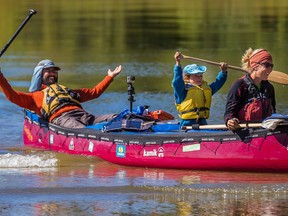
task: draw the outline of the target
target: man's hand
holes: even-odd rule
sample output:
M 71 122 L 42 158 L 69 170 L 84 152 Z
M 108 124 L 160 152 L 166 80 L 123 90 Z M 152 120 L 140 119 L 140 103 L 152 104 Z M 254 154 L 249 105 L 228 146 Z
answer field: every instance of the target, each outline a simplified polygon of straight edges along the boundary
M 121 65 L 117 66 L 112 72 L 110 68 L 108 71 L 108 76 L 111 76 L 113 78 L 117 76 L 121 71 L 122 70 L 122 66 Z

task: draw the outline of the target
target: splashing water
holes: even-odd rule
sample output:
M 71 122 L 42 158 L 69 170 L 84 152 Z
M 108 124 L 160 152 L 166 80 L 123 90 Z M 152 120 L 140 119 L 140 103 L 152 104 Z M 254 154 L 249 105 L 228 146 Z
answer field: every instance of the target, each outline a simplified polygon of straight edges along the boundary
M 0 168 L 21 168 L 40 167 L 53 167 L 57 166 L 58 162 L 57 158 L 53 155 L 52 154 L 28 155 L 23 155 L 7 153 L 7 154 L 0 155 Z

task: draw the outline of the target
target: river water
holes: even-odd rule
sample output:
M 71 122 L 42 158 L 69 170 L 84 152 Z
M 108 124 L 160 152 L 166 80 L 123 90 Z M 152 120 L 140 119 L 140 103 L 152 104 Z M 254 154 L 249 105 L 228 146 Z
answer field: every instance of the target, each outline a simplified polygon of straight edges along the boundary
M 237 1 L 225 0 L 181 0 L 176 2 L 171 0 L 125 0 L 91 1 L 87 0 L 72 2 L 67 0 L 49 1 L 20 1 L 15 8 L 15 1 L 1 0 L 0 47 L 5 45 L 27 15 L 30 7 L 39 12 L 33 16 L 1 58 L 0 64 L 2 71 L 14 88 L 24 91 L 28 89 L 32 73 L 36 63 L 43 59 L 51 59 L 63 69 L 59 72 L 60 82 L 72 88 L 91 86 L 99 82 L 105 75 L 108 69 L 123 64 L 123 71 L 100 98 L 83 104 L 88 111 L 95 114 L 120 112 L 129 107 L 126 76 L 135 76 L 134 88 L 136 93 L 133 106 L 149 105 L 151 110 L 162 109 L 176 116 L 171 81 L 173 77 L 174 53 L 178 50 L 187 55 L 217 62 L 224 61 L 231 65 L 240 66 L 241 56 L 247 48 L 266 48 L 272 53 L 276 70 L 284 72 L 288 70 L 286 64 L 288 21 L 288 2 L 284 0 L 248 0 Z M 61 154 L 25 147 L 22 140 L 23 113 L 21 109 L 7 100 L 0 91 L 0 215 L 170 215 L 287 215 L 288 173 L 241 173 L 138 168 L 118 166 L 104 161 L 98 158 Z M 234 80 L 242 76 L 242 72 L 229 70 L 229 76 L 225 85 L 213 98 L 212 108 L 209 123 L 222 124 L 227 91 Z M 277 95 L 277 113 L 288 114 L 287 86 L 274 83 Z M 220 68 L 206 64 L 208 70 L 205 74 L 205 80 L 212 82 Z M 183 65 L 197 62 L 183 60 Z

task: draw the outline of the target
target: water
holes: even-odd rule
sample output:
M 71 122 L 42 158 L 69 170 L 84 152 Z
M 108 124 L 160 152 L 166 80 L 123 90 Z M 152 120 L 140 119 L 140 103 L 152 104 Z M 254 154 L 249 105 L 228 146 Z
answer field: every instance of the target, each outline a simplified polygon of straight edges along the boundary
M 287 198 L 287 174 L 272 174 L 213 172 L 134 168 L 117 166 L 100 160 L 78 156 L 73 156 L 50 153 L 41 153 L 37 152 L 33 159 L 30 152 L 26 157 L 27 161 L 14 168 L 1 168 L 1 174 L 0 199 L 1 215 L 15 215 L 21 210 L 21 215 L 96 215 L 215 215 L 262 215 L 282 215 L 283 211 L 287 208 L 284 202 Z M 10 155 L 5 157 L 15 161 L 21 161 L 21 156 L 14 157 Z M 53 165 L 55 158 L 61 164 Z M 37 165 L 33 164 L 33 160 L 42 162 Z M 30 167 L 28 161 L 32 161 Z
M 26 16 L 30 7 L 38 11 L 32 18 L 2 57 L 0 64 L 4 74 L 16 89 L 27 91 L 34 66 L 39 61 L 46 58 L 51 59 L 63 69 L 59 72 L 60 82 L 72 88 L 92 86 L 99 82 L 106 74 L 108 69 L 122 63 L 124 70 L 99 99 L 82 104 L 88 111 L 95 114 L 120 112 L 129 107 L 126 78 L 129 74 L 136 77 L 134 85 L 136 93 L 134 105 L 150 105 L 151 110 L 162 109 L 176 115 L 171 82 L 173 75 L 172 71 L 174 63 L 173 55 L 177 49 L 187 55 L 218 62 L 225 61 L 232 65 L 238 66 L 243 53 L 250 46 L 254 48 L 264 47 L 272 53 L 276 70 L 286 72 L 287 32 L 287 12 L 288 2 L 283 0 L 243 1 L 206 0 L 180 1 L 163 0 L 87 1 L 72 2 L 67 0 L 35 2 L 31 0 L 18 2 L 17 9 L 12 1 L 0 0 L 2 11 L 0 15 L 1 23 L 0 47 L 4 46 Z M 0 92 L 0 215 L 42 215 L 287 215 L 288 174 L 273 173 L 240 173 L 138 168 L 114 165 L 97 158 L 61 154 L 25 147 L 22 140 L 23 113 L 20 108 L 9 102 Z M 242 76 L 242 72 L 230 70 L 226 84 L 213 98 L 210 123 L 223 124 L 223 115 L 227 91 L 234 80 Z M 277 95 L 277 112 L 284 114 L 288 114 L 287 87 L 274 83 Z M 204 77 L 208 82 L 212 82 L 220 68 L 206 64 L 208 70 Z M 196 63 L 186 60 L 182 64 Z

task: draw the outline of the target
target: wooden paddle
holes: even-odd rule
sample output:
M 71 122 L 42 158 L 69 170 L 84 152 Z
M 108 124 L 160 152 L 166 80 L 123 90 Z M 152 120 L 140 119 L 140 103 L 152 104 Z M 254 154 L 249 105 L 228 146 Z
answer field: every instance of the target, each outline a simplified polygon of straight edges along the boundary
M 202 125 L 194 124 L 196 125 L 188 126 L 184 126 L 180 128 L 183 130 L 190 130 L 194 129 L 192 130 L 207 129 L 228 129 L 226 125 L 225 124 L 213 125 Z M 262 124 L 260 123 L 242 123 L 244 124 L 239 124 L 239 127 L 242 128 L 258 128 L 262 127 Z
M 288 74 L 286 74 L 283 72 L 273 70 L 270 74 L 268 78 L 268 80 L 273 82 L 285 85 L 288 85 Z M 187 56 L 182 54 L 182 57 L 183 55 L 184 59 L 188 59 L 202 62 L 207 63 L 213 65 L 221 66 L 220 65 L 220 63 L 211 61 L 198 58 Z M 249 73 L 248 72 L 240 67 L 228 65 L 228 68 L 240 71 L 247 73 Z
M 266 119 L 264 120 L 260 123 L 241 123 L 239 124 L 239 128 L 265 128 L 270 130 L 274 130 L 278 127 L 276 126 L 281 126 L 288 125 L 288 123 L 286 120 L 280 119 L 276 119 L 278 118 L 272 119 Z M 189 130 L 212 129 L 228 129 L 226 125 L 225 124 L 213 125 L 204 125 L 194 124 L 196 125 L 188 126 L 182 126 L 181 129 L 184 130 Z

